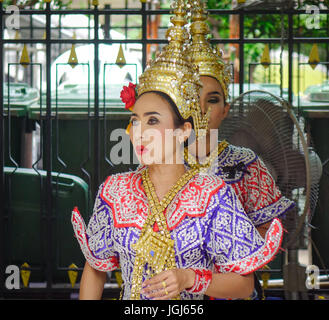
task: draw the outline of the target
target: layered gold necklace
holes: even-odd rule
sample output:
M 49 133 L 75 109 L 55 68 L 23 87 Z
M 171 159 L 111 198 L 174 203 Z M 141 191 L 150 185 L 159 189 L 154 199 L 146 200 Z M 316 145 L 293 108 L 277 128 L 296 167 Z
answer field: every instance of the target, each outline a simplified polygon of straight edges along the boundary
M 223 140 L 218 144 L 217 148 L 214 149 L 206 159 L 206 161 L 202 163 L 199 163 L 195 157 L 188 152 L 187 146 L 184 150 L 184 159 L 190 168 L 196 168 L 200 170 L 201 171 L 205 171 L 211 166 L 214 161 L 229 145 L 228 141 Z
M 139 300 L 141 287 L 143 279 L 143 272 L 146 267 L 146 274 L 150 277 L 165 270 L 176 268 L 175 257 L 174 242 L 171 238 L 164 212 L 173 199 L 177 194 L 191 179 L 198 172 L 197 168 L 192 169 L 184 173 L 184 174 L 169 191 L 160 202 L 158 198 L 153 184 L 149 176 L 148 167 L 141 173 L 143 185 L 149 204 L 149 213 L 143 226 L 139 240 L 131 247 L 136 251 L 136 255 L 132 277 L 131 300 Z M 157 233 L 152 229 L 156 222 L 159 230 Z M 179 299 L 179 294 L 176 298 Z

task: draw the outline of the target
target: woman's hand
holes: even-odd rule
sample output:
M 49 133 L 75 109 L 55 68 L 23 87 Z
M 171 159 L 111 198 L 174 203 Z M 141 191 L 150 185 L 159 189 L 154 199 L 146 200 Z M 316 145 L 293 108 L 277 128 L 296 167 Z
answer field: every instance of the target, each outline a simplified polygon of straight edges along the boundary
M 172 269 L 170 270 L 164 271 L 156 275 L 150 279 L 144 281 L 142 285 L 142 289 L 141 293 L 148 298 L 152 299 L 165 300 L 175 298 L 178 294 L 185 289 L 193 286 L 194 282 L 195 274 L 193 270 L 189 269 Z

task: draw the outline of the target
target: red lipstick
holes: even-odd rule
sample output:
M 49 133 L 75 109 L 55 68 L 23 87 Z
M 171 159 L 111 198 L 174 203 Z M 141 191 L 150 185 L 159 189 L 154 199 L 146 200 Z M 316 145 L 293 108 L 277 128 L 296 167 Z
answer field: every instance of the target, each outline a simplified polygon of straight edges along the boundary
M 145 146 L 141 145 L 137 146 L 136 146 L 135 150 L 137 154 L 137 155 L 141 155 L 147 151 L 147 148 Z

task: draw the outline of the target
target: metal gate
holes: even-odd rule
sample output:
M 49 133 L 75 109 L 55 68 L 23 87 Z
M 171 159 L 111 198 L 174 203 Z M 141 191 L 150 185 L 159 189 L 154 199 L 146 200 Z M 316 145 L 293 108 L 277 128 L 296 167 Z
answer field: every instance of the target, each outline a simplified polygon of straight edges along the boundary
M 136 168 L 131 153 L 130 162 L 119 166 L 112 161 L 110 153 L 117 140 L 110 138 L 114 129 L 125 128 L 129 117 L 118 98 L 119 85 L 106 86 L 125 68 L 130 68 L 126 78 L 137 82 L 138 69 L 143 70 L 151 57 L 167 42 L 164 36 L 170 12 L 167 1 L 140 3 L 133 8 L 127 6 L 128 0 L 121 8 L 99 7 L 96 1 L 85 9 L 58 9 L 47 0 L 43 9 L 19 9 L 20 21 L 25 22 L 18 31 L 25 32 L 25 38 L 9 37 L 7 19 L 14 11 L 6 12 L 6 8 L 0 1 L 0 55 L 0 83 L 4 85 L 0 93 L 0 279 L 3 297 L 45 297 L 50 298 L 77 293 L 78 285 L 70 285 L 68 271 L 81 275 L 83 259 L 70 227 L 70 215 L 74 205 L 80 205 L 87 220 L 91 213 L 95 193 L 108 174 Z M 301 16 L 305 15 L 305 9 L 260 9 L 240 7 L 233 9 L 209 9 L 210 17 L 234 17 L 239 26 L 237 34 L 233 37 L 210 39 L 214 45 L 230 46 L 237 49 L 235 56 L 238 66 L 231 64 L 235 73 L 232 97 L 237 96 L 254 84 L 252 74 L 257 66 L 265 66 L 263 61 L 249 61 L 247 45 L 254 44 L 279 46 L 281 54 L 273 61 L 266 62 L 270 68 L 264 74 L 264 82 L 271 83 L 271 67 L 276 68 L 280 79 L 274 90 L 295 105 L 299 115 L 299 99 L 294 100 L 294 93 L 300 85 L 301 74 L 294 72 L 294 52 L 300 57 L 301 48 L 308 44 L 318 44 L 326 56 L 317 62 L 326 69 L 323 80 L 328 80 L 329 42 L 328 9 L 322 9 L 317 13 L 326 16 L 324 35 L 318 37 L 299 34 Z M 250 17 L 254 15 L 268 16 L 277 15 L 281 17 L 281 37 L 252 38 L 246 31 Z M 120 58 L 119 49 L 124 51 L 130 46 L 139 45 L 140 59 L 133 62 L 116 60 L 102 62 L 101 56 L 104 48 L 115 48 L 115 55 Z M 65 84 L 66 73 L 60 71 L 66 67 L 83 69 L 88 80 L 80 92 L 81 87 Z M 8 289 L 8 279 L 11 270 L 8 266 L 17 266 L 24 276 L 29 275 L 29 286 L 20 281 L 19 290 Z M 63 22 L 64 17 L 82 15 L 87 18 L 85 27 L 67 27 Z M 114 279 L 120 281 L 114 272 L 105 291 L 108 297 L 116 297 L 118 292 Z M 90 62 L 83 62 L 76 53 L 81 46 L 89 46 Z M 54 64 L 55 59 L 68 49 L 72 51 L 66 63 L 61 60 Z M 122 25 L 111 25 L 115 16 L 124 16 Z M 80 38 L 73 35 L 84 28 L 88 37 Z M 110 34 L 115 29 L 122 31 L 123 37 L 119 39 Z M 23 69 L 25 84 L 20 80 L 14 83 L 17 76 Z M 16 52 L 16 60 L 7 59 L 9 51 Z M 77 103 L 72 100 L 72 93 L 84 100 Z M 38 62 L 37 56 L 42 51 L 44 62 Z M 288 70 L 287 75 L 283 71 L 283 62 L 287 62 Z M 131 24 L 132 16 L 138 21 L 137 25 Z M 307 64 L 299 58 L 298 65 Z M 132 37 L 130 32 L 137 32 L 138 36 Z M 298 76 L 297 87 L 294 80 Z M 56 17 L 57 25 L 52 23 Z

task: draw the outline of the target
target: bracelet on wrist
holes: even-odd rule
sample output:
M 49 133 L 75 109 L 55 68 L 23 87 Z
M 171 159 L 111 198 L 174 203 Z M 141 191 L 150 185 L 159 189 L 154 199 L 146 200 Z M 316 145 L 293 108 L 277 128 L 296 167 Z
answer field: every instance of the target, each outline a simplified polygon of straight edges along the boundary
M 203 269 L 189 268 L 194 271 L 195 275 L 194 283 L 192 287 L 185 290 L 187 291 L 187 292 L 195 294 L 204 294 L 209 286 L 210 283 L 212 279 L 212 271 L 211 271 L 207 269 Z

